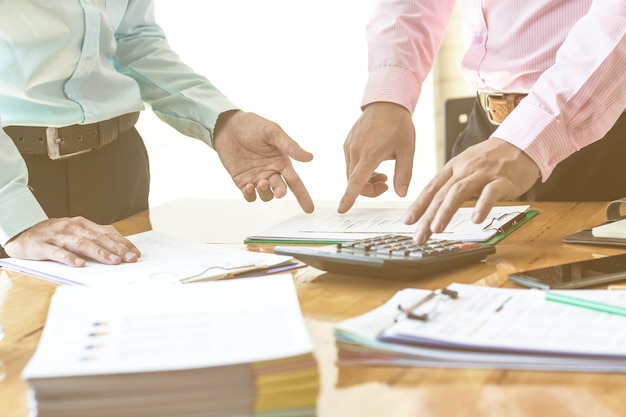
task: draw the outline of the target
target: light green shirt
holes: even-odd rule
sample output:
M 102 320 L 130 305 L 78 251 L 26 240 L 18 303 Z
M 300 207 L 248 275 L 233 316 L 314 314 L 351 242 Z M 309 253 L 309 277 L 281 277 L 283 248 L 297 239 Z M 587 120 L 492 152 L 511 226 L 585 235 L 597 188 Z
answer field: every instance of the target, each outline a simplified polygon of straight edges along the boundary
M 143 109 L 145 102 L 163 120 L 184 134 L 202 140 L 212 146 L 213 129 L 219 113 L 238 108 L 204 77 L 195 73 L 170 49 L 165 35 L 154 19 L 154 5 L 152 0 L 77 0 L 50 1 L 34 0 L 0 0 L 0 126 L 24 125 L 57 127 L 95 122 Z M 9 138 L 0 129 L 0 244 L 4 244 L 15 235 L 47 218 L 27 186 L 27 173 L 24 161 Z

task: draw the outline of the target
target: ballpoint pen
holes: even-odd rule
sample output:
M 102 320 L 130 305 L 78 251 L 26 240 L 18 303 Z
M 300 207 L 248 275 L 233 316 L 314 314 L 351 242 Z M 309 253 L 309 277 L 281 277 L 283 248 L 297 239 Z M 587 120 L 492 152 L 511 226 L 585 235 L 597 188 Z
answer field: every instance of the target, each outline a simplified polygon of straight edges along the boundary
M 543 290 L 535 289 L 530 289 L 531 293 L 548 301 L 552 301 L 570 305 L 617 315 L 626 316 L 626 308 L 618 306 L 595 301 L 588 300 L 570 296 Z

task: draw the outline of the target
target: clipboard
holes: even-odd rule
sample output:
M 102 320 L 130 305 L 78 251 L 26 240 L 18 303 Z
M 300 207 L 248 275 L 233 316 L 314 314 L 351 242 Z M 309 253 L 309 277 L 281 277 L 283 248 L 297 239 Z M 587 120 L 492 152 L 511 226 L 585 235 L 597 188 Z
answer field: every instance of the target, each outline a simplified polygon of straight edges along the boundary
M 415 226 L 401 223 L 402 209 L 354 209 L 349 214 L 341 215 L 329 210 L 325 212 L 321 210 L 313 214 L 301 214 L 286 220 L 268 229 L 247 237 L 244 243 L 302 244 L 329 245 L 386 234 L 413 235 Z M 432 239 L 471 241 L 493 246 L 538 214 L 538 210 L 532 210 L 526 205 L 522 206 L 497 206 L 493 208 L 488 220 L 481 225 L 472 224 L 470 220 L 472 207 L 460 208 L 444 233 L 433 234 Z
M 589 344 L 587 340 L 595 340 L 604 335 L 622 335 L 623 318 L 613 314 L 607 319 L 597 319 L 606 313 L 561 303 L 549 302 L 543 297 L 536 296 L 536 290 L 490 287 L 453 283 L 437 291 L 407 287 L 397 292 L 384 304 L 364 314 L 338 322 L 333 328 L 338 352 L 338 365 L 368 365 L 539 370 L 543 371 L 626 372 L 626 363 L 623 349 L 615 345 L 611 348 L 607 343 Z M 564 290 L 551 293 L 566 293 L 580 299 L 621 306 L 625 306 L 623 295 L 617 291 L 595 290 Z M 563 320 L 563 316 L 575 314 L 577 319 Z M 563 343 L 563 335 L 568 335 L 568 343 Z M 618 355 L 606 354 L 612 348 Z M 614 326 L 611 330 L 602 326 Z
M 495 245 L 508 236 L 538 214 L 538 210 L 529 210 L 524 213 L 526 217 L 519 221 L 511 227 L 507 229 L 507 230 L 497 234 L 493 237 L 486 241 L 482 244 L 489 245 Z

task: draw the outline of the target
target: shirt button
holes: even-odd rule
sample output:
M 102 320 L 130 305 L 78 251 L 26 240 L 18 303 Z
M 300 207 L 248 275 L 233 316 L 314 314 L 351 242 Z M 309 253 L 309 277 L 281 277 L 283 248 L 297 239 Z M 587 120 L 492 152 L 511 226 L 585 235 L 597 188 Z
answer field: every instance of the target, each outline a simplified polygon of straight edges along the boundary
M 85 68 L 86 69 L 91 67 L 93 62 L 91 58 L 85 58 L 83 62 L 83 68 Z
M 474 36 L 474 43 L 479 44 L 483 43 L 484 37 L 480 34 L 478 34 Z

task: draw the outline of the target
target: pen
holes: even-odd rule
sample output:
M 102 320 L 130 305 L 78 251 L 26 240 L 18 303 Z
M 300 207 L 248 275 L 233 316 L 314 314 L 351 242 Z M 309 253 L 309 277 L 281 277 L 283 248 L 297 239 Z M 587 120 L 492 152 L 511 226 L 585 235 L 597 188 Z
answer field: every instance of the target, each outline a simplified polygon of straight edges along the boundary
M 626 308 L 605 303 L 582 299 L 574 297 L 536 289 L 531 289 L 531 292 L 535 295 L 543 298 L 548 301 L 552 301 L 602 312 L 624 316 L 626 316 Z

